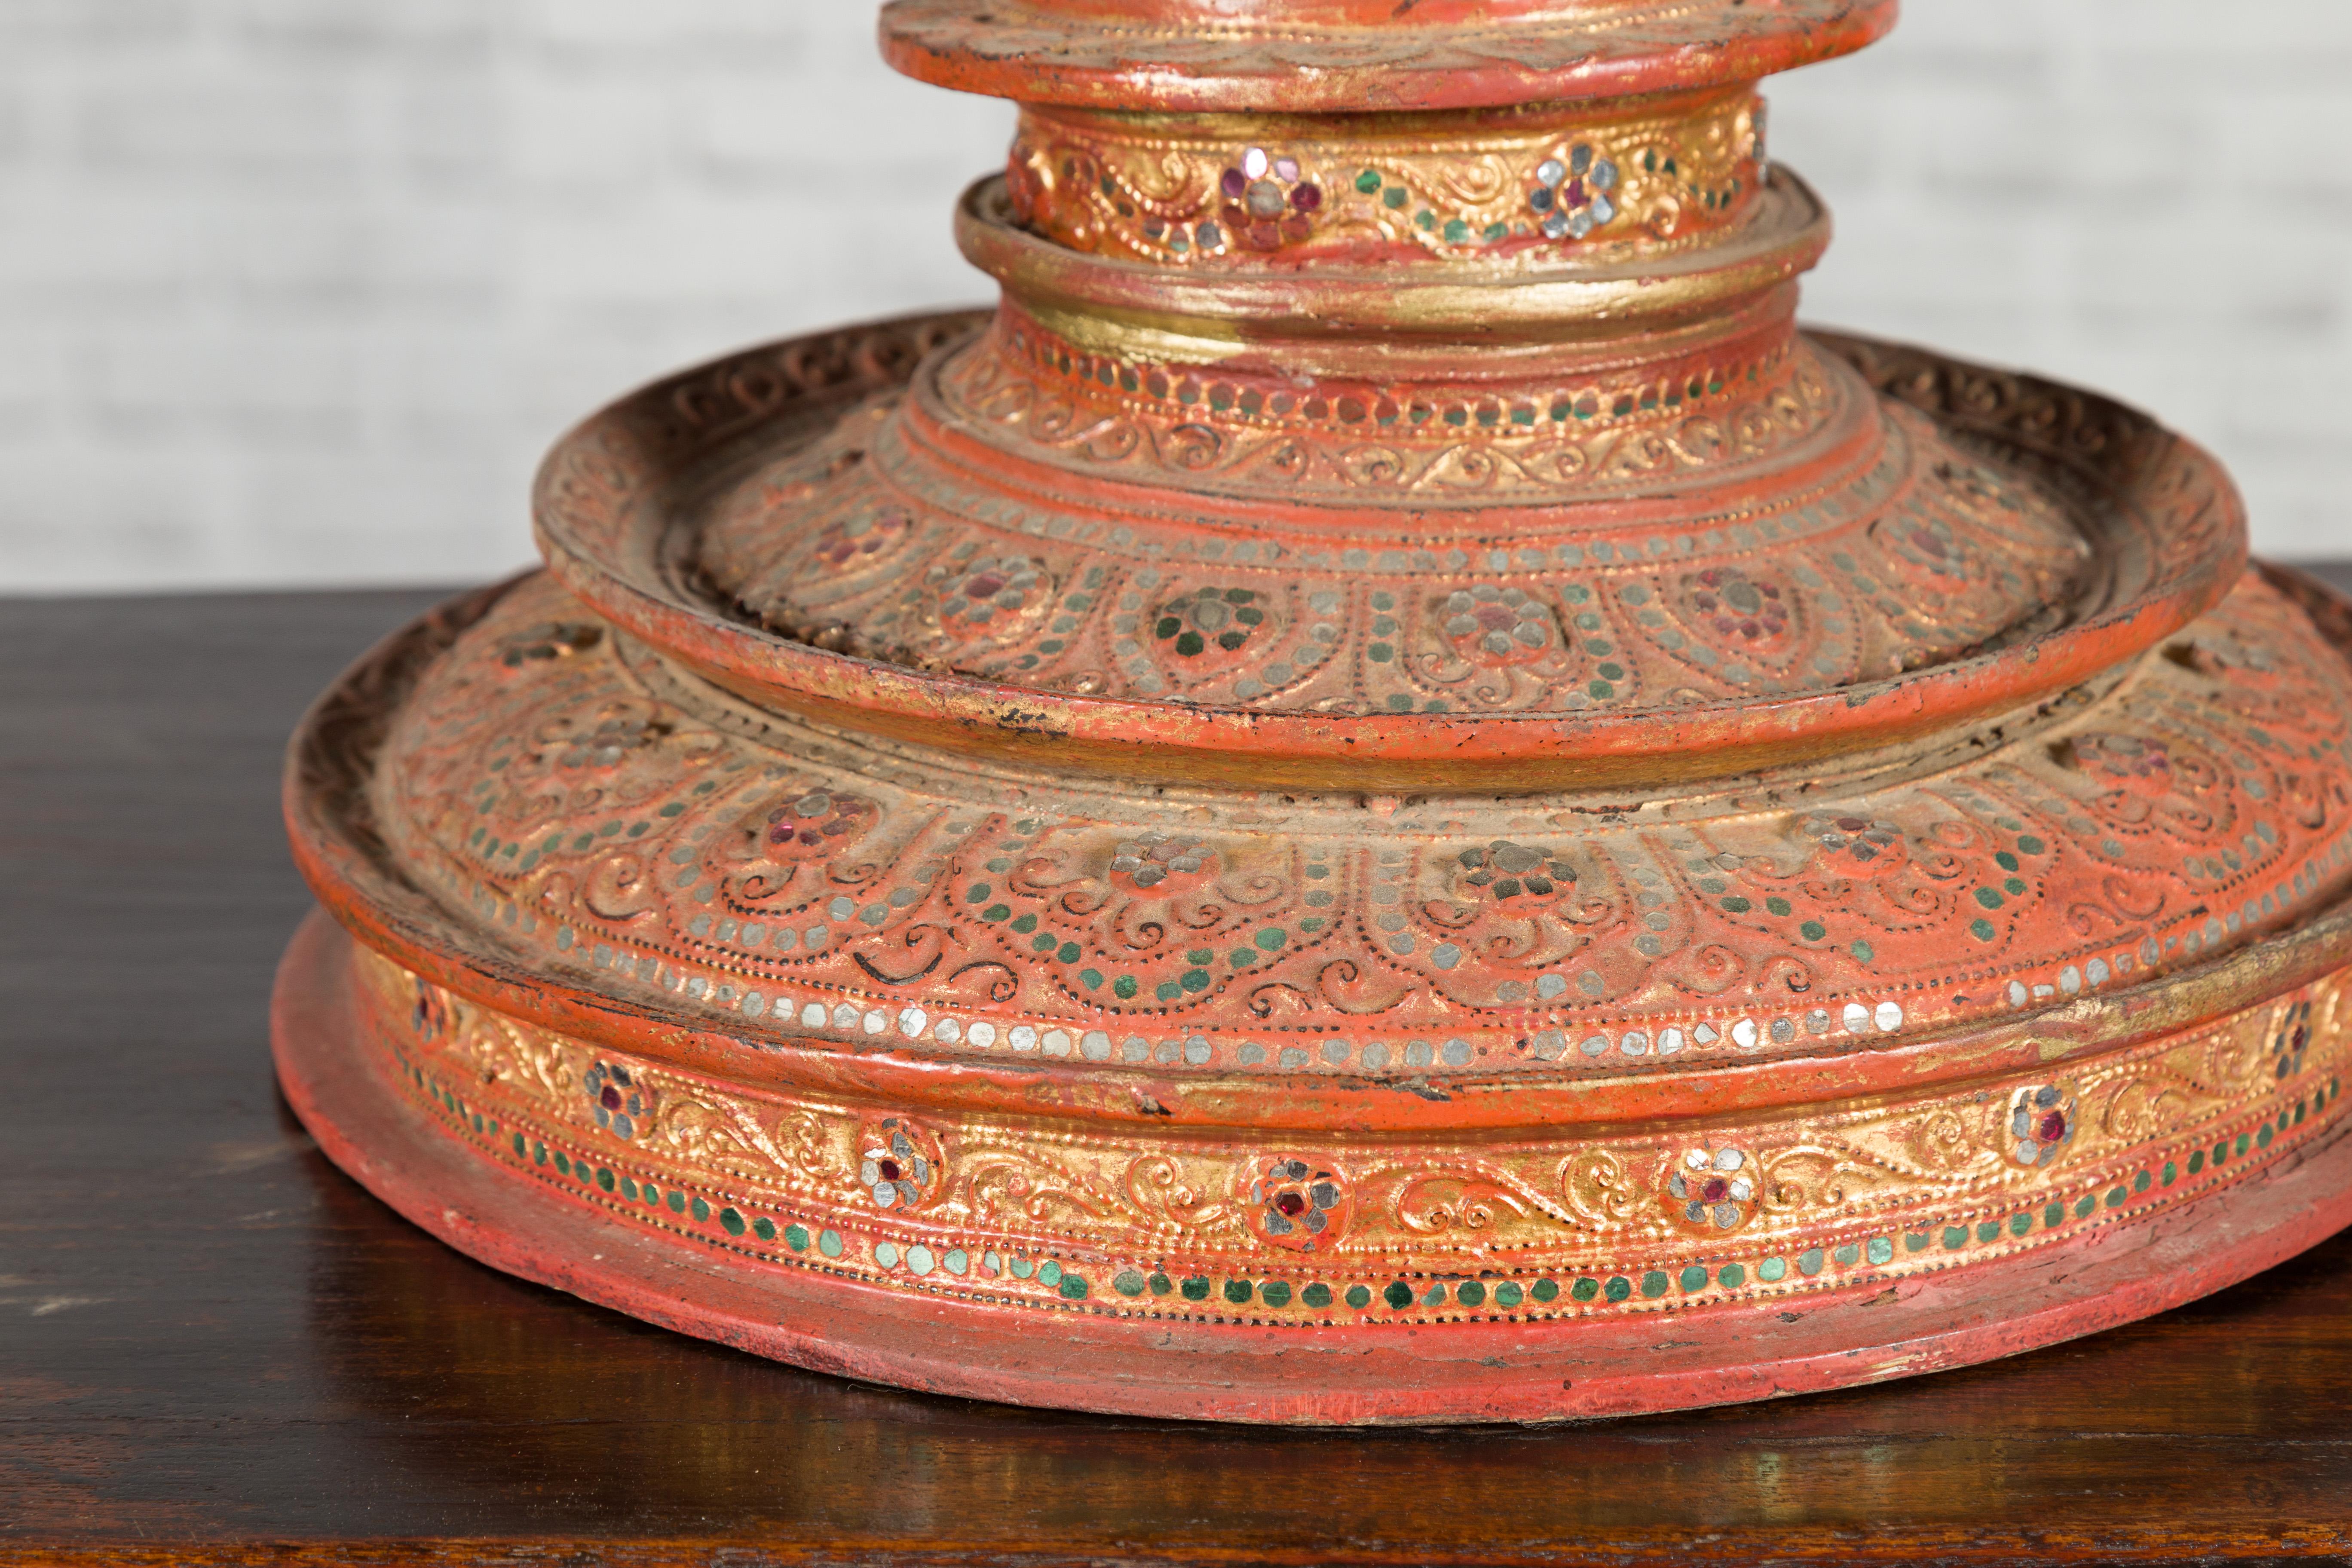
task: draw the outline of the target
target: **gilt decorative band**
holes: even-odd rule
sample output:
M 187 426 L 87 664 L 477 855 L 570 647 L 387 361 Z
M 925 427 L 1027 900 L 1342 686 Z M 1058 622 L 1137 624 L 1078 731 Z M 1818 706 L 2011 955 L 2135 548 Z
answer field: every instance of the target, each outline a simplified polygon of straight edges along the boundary
M 1150 115 L 1025 107 L 1006 174 L 1013 216 L 1031 231 L 1074 250 L 1174 267 L 1287 265 L 1309 259 L 1374 265 L 1433 259 L 1538 263 L 1581 252 L 1685 247 L 1740 222 L 1752 209 L 1765 164 L 1765 102 L 1745 86 L 1731 92 L 1429 115 Z
M 983 1305 L 1292 1326 L 1537 1319 L 1780 1298 L 1989 1261 L 2141 1220 L 2258 1173 L 2325 1139 L 2341 1117 L 2344 973 L 2258 1006 L 2103 1059 L 1957 1089 L 1733 1122 L 1654 1126 L 1612 1135 L 1371 1141 L 1336 1132 L 1210 1141 L 981 1114 L 947 1118 L 710 1080 L 491 1013 L 370 953 L 361 958 L 362 1006 L 381 1064 L 424 1111 L 487 1160 L 623 1220 L 749 1259 Z

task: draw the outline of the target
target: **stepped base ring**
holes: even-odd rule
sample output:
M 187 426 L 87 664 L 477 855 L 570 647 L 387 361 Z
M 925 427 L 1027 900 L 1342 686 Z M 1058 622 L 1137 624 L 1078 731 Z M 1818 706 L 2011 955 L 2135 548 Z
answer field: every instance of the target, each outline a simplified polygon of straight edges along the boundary
M 295 937 L 278 973 L 271 1016 L 278 1077 L 290 1105 L 332 1161 L 408 1220 L 485 1264 L 662 1326 L 795 1365 L 938 1394 L 1121 1415 L 1314 1426 L 1536 1422 L 1668 1411 L 1867 1384 L 1983 1362 L 2095 1332 L 2194 1300 L 2289 1258 L 2352 1223 L 2352 1133 L 2340 1128 L 2239 1184 L 2003 1261 L 1805 1297 L 1800 1321 L 1755 1309 L 1679 1315 L 1669 1348 L 1654 1318 L 1427 1326 L 1412 1331 L 1284 1329 L 1075 1316 L 1046 1335 L 1026 1313 L 996 1323 L 986 1311 L 710 1254 L 701 1260 L 481 1163 L 411 1104 L 364 1040 L 352 994 L 355 944 L 324 912 L 313 912 Z

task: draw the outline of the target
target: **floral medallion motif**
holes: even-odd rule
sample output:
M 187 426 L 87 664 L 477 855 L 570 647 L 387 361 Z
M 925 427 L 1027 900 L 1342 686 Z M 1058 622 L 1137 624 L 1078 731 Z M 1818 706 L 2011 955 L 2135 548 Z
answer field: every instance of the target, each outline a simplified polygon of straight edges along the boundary
M 1800 832 L 1815 846 L 1821 865 L 1843 877 L 1881 878 L 1909 862 L 1902 829 L 1892 822 L 1849 814 L 1816 815 L 1805 818 Z
M 2137 793 L 2168 794 L 2171 786 L 2171 763 L 2168 747 L 2158 740 L 2115 734 L 2085 733 L 2074 736 L 2072 743 L 2075 762 L 2092 774 Z
M 1256 591 L 1245 588 L 1201 587 L 1161 604 L 1153 622 L 1152 633 L 1162 653 L 1181 661 L 1211 663 L 1230 662 L 1216 657 L 1238 655 L 1270 628 L 1268 610 Z
M 940 1174 L 940 1161 L 930 1138 L 903 1118 L 887 1117 L 869 1126 L 861 1136 L 859 1180 L 875 1205 L 883 1209 L 909 1209 L 919 1206 L 931 1191 Z
M 1332 1169 L 1285 1155 L 1271 1160 L 1255 1170 L 1247 1190 L 1248 1215 L 1253 1230 L 1274 1246 L 1304 1252 L 1316 1250 L 1318 1245 L 1336 1241 L 1346 1229 L 1352 1207 L 1346 1184 Z
M 959 563 L 933 567 L 928 584 L 936 597 L 936 613 L 942 633 L 954 642 L 1008 642 L 1042 617 L 1051 600 L 1054 584 L 1043 563 L 1030 557 L 1012 555 L 982 555 Z
M 1790 624 L 1790 607 L 1779 584 L 1753 578 L 1736 566 L 1721 566 L 1685 575 L 1681 584 L 1687 616 L 1694 624 L 1710 628 L 1726 647 L 1755 644 L 1767 650 L 1783 639 Z
M 1667 1191 L 1685 1222 L 1727 1231 L 1738 1227 L 1751 1213 L 1755 1194 L 1753 1164 L 1747 1153 L 1736 1146 L 1689 1149 L 1668 1181 Z
M 904 509 L 894 505 L 836 519 L 824 526 L 811 542 L 810 555 L 812 562 L 828 572 L 840 574 L 853 574 L 877 563 L 909 535 L 913 520 Z
M 1608 158 L 1596 158 L 1592 146 L 1580 142 L 1571 148 L 1565 163 L 1556 157 L 1545 159 L 1535 171 L 1536 183 L 1527 201 L 1543 235 L 1552 239 L 1582 239 L 1616 218 L 1619 209 L 1611 194 L 1616 189 L 1620 175 L 1618 165 Z
M 2057 1085 L 2044 1085 L 2018 1090 L 2012 1100 L 2009 1122 L 2008 1158 L 2019 1165 L 2032 1167 L 2050 1164 L 2075 1133 L 2075 1106 Z
M 1499 905 L 1531 910 L 1576 882 L 1578 874 L 1571 865 L 1543 851 L 1507 840 L 1496 840 L 1484 847 L 1460 852 L 1461 883 Z
M 576 729 L 562 742 L 562 750 L 553 757 L 556 767 L 568 770 L 599 769 L 617 766 L 632 751 L 654 743 L 668 733 L 668 728 L 652 720 L 643 711 L 621 711 L 602 717 L 593 729 L 583 732 Z
M 1922 598 L 1899 600 L 1917 621 L 1941 622 L 1952 611 L 1971 602 L 1992 575 L 1992 568 L 1980 552 L 1953 527 L 1951 518 L 1914 506 L 1874 521 L 1868 532 L 1891 568 Z M 1935 596 L 1945 593 L 1959 596 L 1955 605 L 1942 605 Z
M 2305 1053 L 2311 1038 L 2311 1003 L 2306 999 L 2291 1007 L 2282 1020 L 2273 1044 L 2274 1055 L 2273 1077 L 2283 1081 L 2304 1069 Z
M 1213 876 L 1214 852 L 1203 840 L 1151 831 L 1118 843 L 1108 869 L 1115 886 L 1121 884 L 1137 893 L 1166 897 L 1190 890 Z
M 1482 584 L 1453 593 L 1440 604 L 1441 631 L 1456 655 L 1466 662 L 1489 666 L 1528 663 L 1557 650 L 1560 643 L 1559 623 L 1550 608 L 1518 587 Z
M 1323 204 L 1323 192 L 1318 183 L 1304 177 L 1297 158 L 1251 146 L 1219 175 L 1220 217 L 1234 244 L 1254 250 L 1274 250 L 1286 242 L 1305 241 L 1313 232 L 1312 216 Z M 1218 237 L 1205 233 L 1197 237 L 1203 248 L 1213 248 Z
M 767 813 L 766 851 L 771 858 L 814 858 L 827 856 L 856 842 L 879 820 L 880 809 L 874 802 L 858 796 L 819 789 L 808 793 Z
M 417 1040 L 429 1044 L 440 1038 L 447 1030 L 450 1020 L 446 994 L 419 978 L 415 983 L 415 1002 L 411 1018 L 412 1027 Z
M 624 1140 L 635 1139 L 646 1123 L 649 1100 L 645 1087 L 637 1082 L 628 1068 L 621 1064 L 597 1060 L 582 1078 L 595 1125 Z

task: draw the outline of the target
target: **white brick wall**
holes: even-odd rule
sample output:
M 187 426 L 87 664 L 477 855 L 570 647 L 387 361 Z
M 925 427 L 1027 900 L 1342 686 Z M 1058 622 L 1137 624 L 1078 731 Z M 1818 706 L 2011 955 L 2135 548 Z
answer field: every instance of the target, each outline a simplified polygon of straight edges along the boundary
M 523 490 L 540 449 L 566 424 L 627 384 L 744 342 L 855 317 L 984 297 L 947 236 L 952 195 L 1002 153 L 1010 111 L 900 80 L 873 58 L 870 0 L 0 0 L 0 590 L 482 578 L 527 558 Z M 2289 556 L 2352 552 L 2352 163 L 2341 151 L 2352 109 L 2352 3 L 2320 0 L 1916 0 L 1891 43 L 1777 84 L 1775 142 L 1836 205 L 1842 238 L 1809 290 L 1812 317 L 2044 370 L 2119 392 L 2206 441 L 2238 468 L 2263 549 Z

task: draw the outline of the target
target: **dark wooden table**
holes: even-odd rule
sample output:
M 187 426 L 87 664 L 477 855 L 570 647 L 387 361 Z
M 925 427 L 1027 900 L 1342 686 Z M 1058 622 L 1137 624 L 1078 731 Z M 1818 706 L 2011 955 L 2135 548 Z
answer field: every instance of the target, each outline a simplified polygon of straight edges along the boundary
M 2352 1557 L 2352 1235 L 2183 1311 L 2000 1364 L 1874 1389 L 1671 1417 L 1538 1429 L 1332 1434 L 1113 1421 L 922 1398 L 804 1373 L 656 1330 L 482 1268 L 399 1221 L 320 1157 L 273 1091 L 264 1020 L 273 962 L 308 901 L 280 843 L 274 793 L 280 744 L 308 697 L 374 637 L 429 602 L 421 593 L 0 603 L 0 1563 L 1461 1563 L 1727 1561 L 1989 1563 Z

